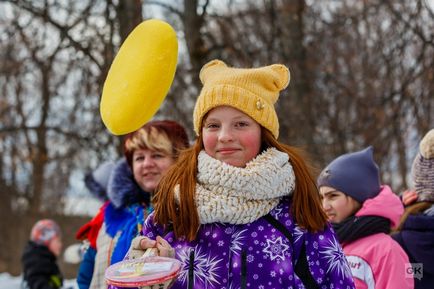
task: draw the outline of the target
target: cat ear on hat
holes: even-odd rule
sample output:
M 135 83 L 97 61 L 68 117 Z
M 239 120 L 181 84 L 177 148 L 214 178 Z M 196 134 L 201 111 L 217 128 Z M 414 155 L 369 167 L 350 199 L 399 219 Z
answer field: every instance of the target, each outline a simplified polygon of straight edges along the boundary
M 199 77 L 203 85 L 207 79 L 209 75 L 212 75 L 213 68 L 216 68 L 227 67 L 227 66 L 223 61 L 216 59 L 205 64 L 202 68 L 199 74 Z
M 289 84 L 290 80 L 290 74 L 289 70 L 285 65 L 279 64 L 274 64 L 269 66 L 274 73 L 274 78 L 273 83 L 278 91 L 285 89 Z

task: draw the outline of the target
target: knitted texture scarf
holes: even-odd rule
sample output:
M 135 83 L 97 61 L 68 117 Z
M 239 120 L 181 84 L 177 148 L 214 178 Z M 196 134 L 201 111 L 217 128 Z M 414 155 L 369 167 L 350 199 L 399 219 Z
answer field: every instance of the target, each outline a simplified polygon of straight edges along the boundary
M 198 157 L 198 171 L 195 200 L 199 216 L 200 223 L 205 224 L 217 222 L 235 224 L 245 224 L 250 223 L 269 213 L 279 202 L 281 197 L 291 195 L 295 187 L 295 176 L 287 154 L 280 151 L 274 148 L 269 148 L 248 163 L 245 168 L 241 168 L 232 166 L 210 157 L 205 151 L 201 151 Z

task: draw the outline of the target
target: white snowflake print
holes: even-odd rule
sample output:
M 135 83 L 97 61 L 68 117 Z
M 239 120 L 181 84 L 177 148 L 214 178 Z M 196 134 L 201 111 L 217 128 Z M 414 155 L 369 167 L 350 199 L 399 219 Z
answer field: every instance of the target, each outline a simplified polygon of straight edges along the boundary
M 247 262 L 252 263 L 254 260 L 255 259 L 254 256 L 249 254 L 248 256 L 247 254 L 247 259 L 246 257 Z
M 247 230 L 248 229 L 246 229 L 242 230 L 234 231 L 232 236 L 231 237 L 231 242 L 230 251 L 237 255 L 239 255 L 241 251 L 241 247 L 244 242 L 244 240 L 247 236 L 245 234 Z
M 274 209 L 272 213 L 270 213 L 271 215 L 277 219 L 280 214 L 281 214 L 282 210 L 282 209 L 283 208 L 279 207 L 275 209 Z
M 275 271 L 271 271 L 270 274 L 271 277 L 276 277 L 276 272 Z
M 323 247 L 323 250 L 319 252 L 325 256 L 321 257 L 326 260 L 328 266 L 327 273 L 331 271 L 336 272 L 341 276 L 347 278 L 351 278 L 352 274 L 350 269 L 347 263 L 346 258 L 344 254 L 340 248 L 340 246 L 338 242 L 335 238 L 331 237 L 328 241 L 328 245 Z
M 305 231 L 298 226 L 295 226 L 293 233 L 294 239 L 294 243 L 299 242 L 299 241 L 303 236 L 305 232 Z
M 287 250 L 288 252 L 289 246 L 283 243 L 282 237 L 278 237 L 278 238 L 273 241 L 273 240 L 268 239 L 267 241 L 267 245 L 263 250 L 263 252 L 268 254 L 271 260 L 273 261 L 276 259 L 285 260 L 285 254 Z
M 224 245 L 224 241 L 220 240 L 219 242 L 218 240 L 218 246 L 221 247 Z
M 181 251 L 179 255 L 179 259 L 182 263 L 181 273 L 180 271 L 179 279 L 182 283 L 186 284 L 188 281 L 188 276 L 190 265 L 190 255 L 191 251 L 194 251 L 193 274 L 193 285 L 200 280 L 205 286 L 205 288 L 209 287 L 213 287 L 220 284 L 221 277 L 217 274 L 220 268 L 220 263 L 222 259 L 208 255 L 208 252 L 202 252 L 201 248 L 196 246 L 195 248 L 187 248 Z

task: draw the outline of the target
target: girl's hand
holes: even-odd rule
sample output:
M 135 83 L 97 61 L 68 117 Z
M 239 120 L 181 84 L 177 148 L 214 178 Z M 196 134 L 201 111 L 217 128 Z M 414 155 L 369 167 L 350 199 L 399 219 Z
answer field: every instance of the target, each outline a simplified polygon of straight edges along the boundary
M 142 257 L 150 256 L 154 256 L 156 255 L 164 257 L 171 257 L 171 258 L 175 257 L 175 251 L 166 240 L 159 236 L 157 236 L 156 241 L 144 236 L 140 236 L 133 239 L 129 255 L 130 259 L 134 259 Z
M 144 236 L 136 236 L 132 241 L 127 257 L 127 259 L 135 259 L 143 257 L 143 256 L 148 249 L 153 248 L 156 250 L 156 241 L 148 238 Z
M 175 251 L 166 240 L 159 236 L 157 236 L 156 241 L 156 246 L 158 250 L 158 255 L 163 257 L 167 257 L 174 258 L 175 256 Z
M 411 191 L 407 190 L 408 191 L 403 192 L 402 197 L 402 204 L 403 202 L 404 206 L 407 206 L 413 203 L 417 200 L 418 196 L 416 192 L 415 191 Z

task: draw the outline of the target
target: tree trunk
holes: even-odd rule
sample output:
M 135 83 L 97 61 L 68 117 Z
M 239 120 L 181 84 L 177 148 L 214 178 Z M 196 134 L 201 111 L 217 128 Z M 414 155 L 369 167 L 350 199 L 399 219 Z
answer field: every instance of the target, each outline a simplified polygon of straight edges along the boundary
M 119 20 L 119 32 L 122 42 L 126 39 L 129 34 L 137 25 L 141 23 L 143 19 L 142 16 L 142 5 L 140 0 L 121 0 L 116 7 L 118 22 Z

